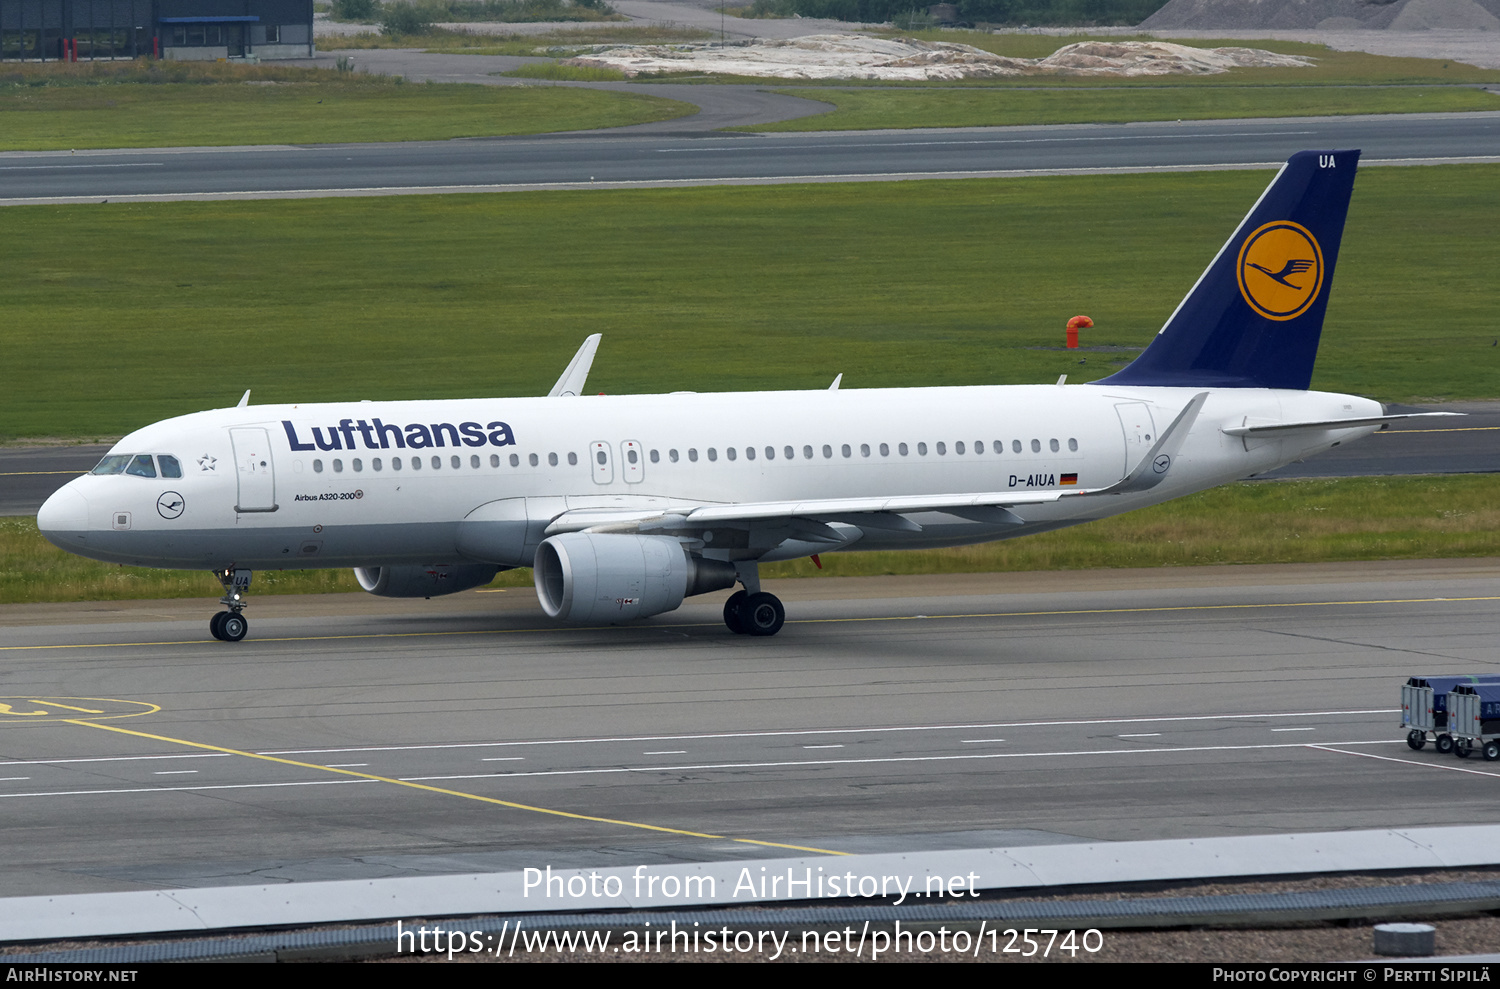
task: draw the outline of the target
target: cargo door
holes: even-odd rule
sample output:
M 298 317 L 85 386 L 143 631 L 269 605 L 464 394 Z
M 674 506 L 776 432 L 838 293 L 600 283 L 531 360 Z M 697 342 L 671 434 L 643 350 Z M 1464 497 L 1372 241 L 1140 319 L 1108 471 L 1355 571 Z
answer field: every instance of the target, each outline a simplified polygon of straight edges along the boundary
M 236 427 L 229 430 L 234 451 L 238 486 L 238 497 L 235 510 L 239 513 L 276 511 L 274 469 L 267 429 L 259 427 Z

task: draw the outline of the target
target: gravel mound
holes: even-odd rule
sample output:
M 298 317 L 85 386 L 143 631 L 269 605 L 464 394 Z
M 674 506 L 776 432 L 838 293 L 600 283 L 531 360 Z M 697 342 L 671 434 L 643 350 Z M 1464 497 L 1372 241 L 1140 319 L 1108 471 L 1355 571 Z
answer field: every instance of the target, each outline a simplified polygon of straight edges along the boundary
M 955 79 L 1058 75 L 1146 76 L 1174 74 L 1214 74 L 1241 67 L 1307 67 L 1313 60 L 1246 48 L 1198 49 L 1166 42 L 1086 42 L 1066 46 L 1044 59 L 1022 59 L 996 55 L 967 45 L 906 39 L 885 39 L 851 35 L 815 35 L 795 39 L 726 47 L 704 44 L 660 46 L 615 46 L 567 60 L 562 64 L 616 69 L 632 77 L 643 73 L 698 72 L 758 77 L 794 79 L 951 80 Z

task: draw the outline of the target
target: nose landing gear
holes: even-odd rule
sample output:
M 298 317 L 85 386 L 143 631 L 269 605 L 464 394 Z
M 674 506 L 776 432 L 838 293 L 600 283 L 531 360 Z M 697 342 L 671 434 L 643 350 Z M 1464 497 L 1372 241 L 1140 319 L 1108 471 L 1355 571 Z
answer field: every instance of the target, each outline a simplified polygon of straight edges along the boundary
M 214 572 L 226 592 L 220 601 L 228 610 L 216 613 L 210 621 L 209 629 L 214 638 L 228 642 L 238 642 L 244 638 L 248 630 L 248 620 L 241 614 L 247 604 L 243 596 L 251 583 L 252 571 L 230 568 Z

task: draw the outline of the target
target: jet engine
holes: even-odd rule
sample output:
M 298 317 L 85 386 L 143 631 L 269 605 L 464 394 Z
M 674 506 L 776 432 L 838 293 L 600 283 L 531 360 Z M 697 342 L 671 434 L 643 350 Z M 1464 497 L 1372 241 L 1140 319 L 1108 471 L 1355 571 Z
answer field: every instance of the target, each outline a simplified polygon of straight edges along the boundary
M 363 567 L 353 569 L 356 579 L 365 591 L 378 596 L 403 598 L 440 596 L 465 590 L 489 583 L 502 567 L 485 564 L 467 564 L 463 565 L 433 564 L 435 565 Z
M 649 616 L 677 609 L 685 597 L 733 586 L 737 578 L 733 564 L 693 557 L 679 540 L 663 536 L 577 532 L 557 535 L 544 540 L 536 551 L 533 574 L 539 600 L 548 617 L 577 621 L 615 621 Z

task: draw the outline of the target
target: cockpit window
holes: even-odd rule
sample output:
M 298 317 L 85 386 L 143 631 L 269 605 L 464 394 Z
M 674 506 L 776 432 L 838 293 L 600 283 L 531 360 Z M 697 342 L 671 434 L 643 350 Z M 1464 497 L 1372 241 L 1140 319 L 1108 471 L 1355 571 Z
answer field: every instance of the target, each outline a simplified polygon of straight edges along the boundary
M 123 473 L 131 459 L 129 455 L 110 455 L 104 457 L 91 473 L 97 475 L 109 475 Z
M 157 477 L 151 455 L 135 455 L 130 461 L 125 472 L 130 475 L 152 478 Z
M 180 463 L 177 458 L 169 455 L 158 455 L 158 461 L 162 477 L 167 478 L 182 478 L 182 473 Z

